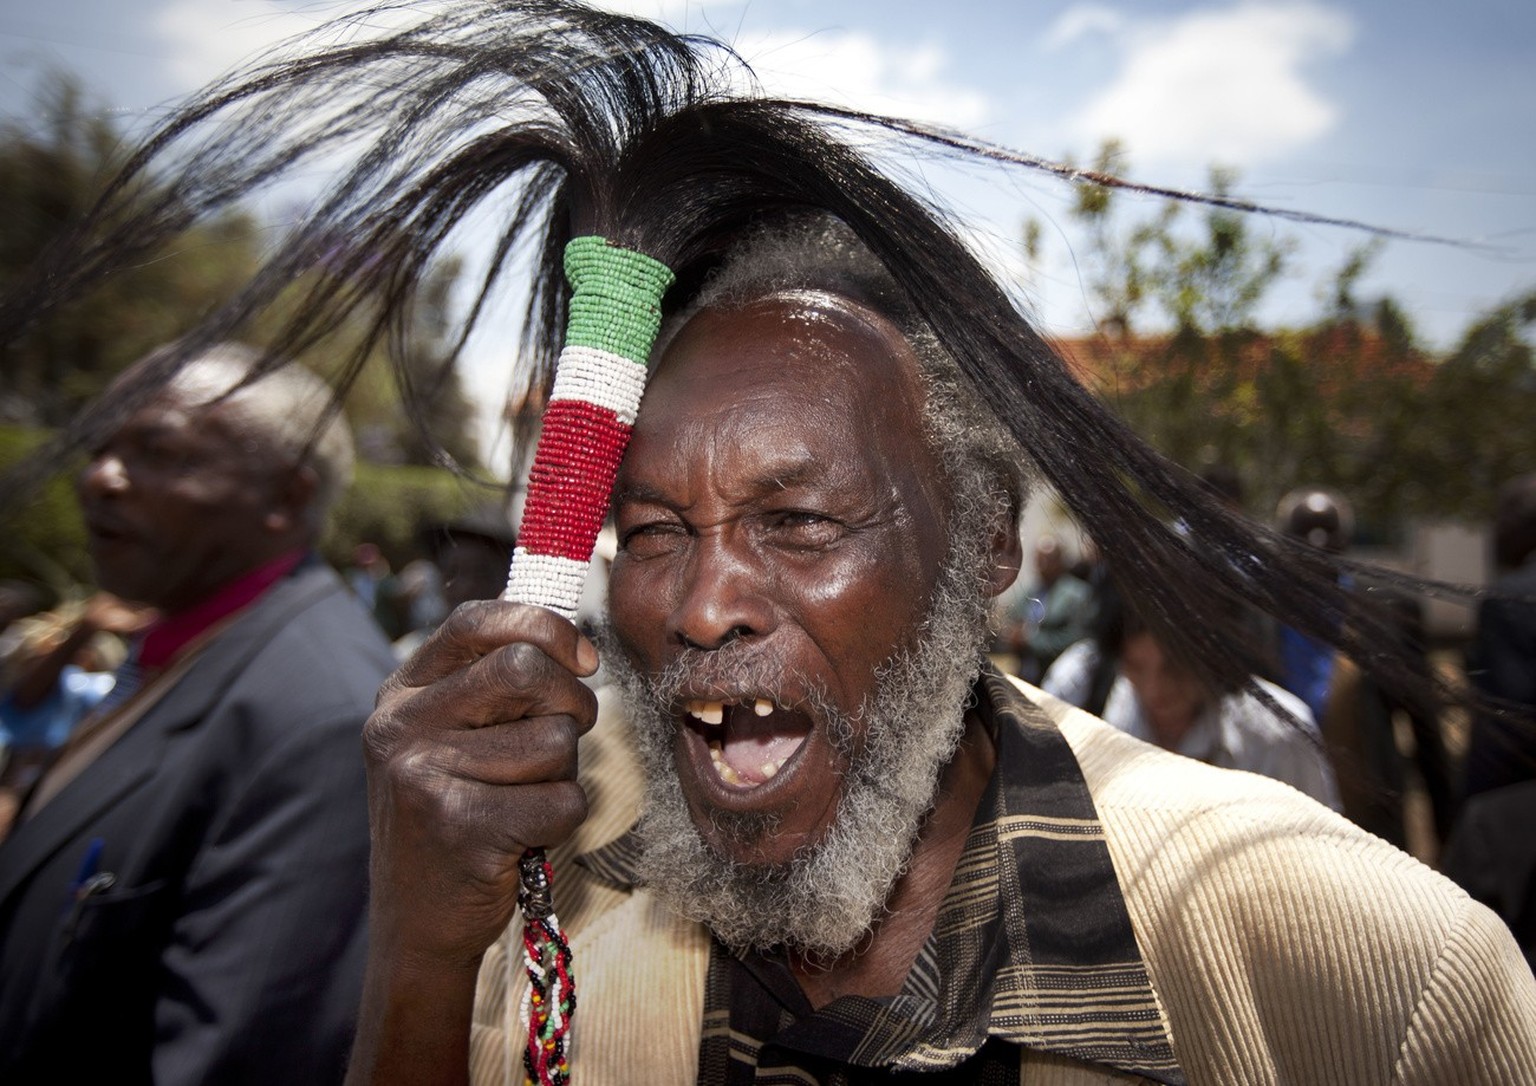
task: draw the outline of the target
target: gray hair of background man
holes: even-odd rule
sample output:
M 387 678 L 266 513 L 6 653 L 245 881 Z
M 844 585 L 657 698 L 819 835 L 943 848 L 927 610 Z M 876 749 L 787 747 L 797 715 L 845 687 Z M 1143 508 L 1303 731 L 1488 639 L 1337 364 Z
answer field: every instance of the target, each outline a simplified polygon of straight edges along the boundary
M 217 345 L 181 367 L 168 386 L 205 404 L 224 402 L 237 411 L 290 467 L 309 466 L 316 474 L 318 487 L 306 515 L 309 528 L 318 536 L 334 503 L 351 481 L 354 462 L 353 441 L 344 420 L 334 405 L 334 392 L 324 381 L 302 366 L 289 364 L 244 385 L 263 356 L 259 350 L 236 342 Z

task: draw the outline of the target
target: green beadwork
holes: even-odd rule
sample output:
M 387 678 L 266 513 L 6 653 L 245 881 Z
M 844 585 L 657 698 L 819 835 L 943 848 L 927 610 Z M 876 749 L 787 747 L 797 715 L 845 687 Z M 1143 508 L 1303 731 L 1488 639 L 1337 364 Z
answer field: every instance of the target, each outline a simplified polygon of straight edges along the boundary
M 645 254 L 611 245 L 601 236 L 582 236 L 570 240 L 564 254 L 565 272 L 571 288 L 566 344 L 601 349 L 646 366 L 660 324 L 662 297 L 675 278 L 665 265 Z

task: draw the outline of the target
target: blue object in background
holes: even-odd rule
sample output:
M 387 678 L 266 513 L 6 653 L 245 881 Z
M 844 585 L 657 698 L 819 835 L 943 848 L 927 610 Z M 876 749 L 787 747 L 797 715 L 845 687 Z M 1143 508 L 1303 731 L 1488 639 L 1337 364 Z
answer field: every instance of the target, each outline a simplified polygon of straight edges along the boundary
M 42 702 L 28 709 L 17 707 L 9 696 L 0 701 L 0 746 L 11 749 L 26 748 L 54 749 L 64 743 L 77 723 L 103 700 L 114 684 L 114 675 L 109 672 L 89 672 L 71 664 L 64 667 L 54 688 Z

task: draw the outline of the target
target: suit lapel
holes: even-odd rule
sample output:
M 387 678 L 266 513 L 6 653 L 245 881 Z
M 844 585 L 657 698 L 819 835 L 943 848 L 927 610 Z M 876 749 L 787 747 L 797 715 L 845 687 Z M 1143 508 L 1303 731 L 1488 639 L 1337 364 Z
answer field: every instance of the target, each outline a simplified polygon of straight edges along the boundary
M 85 826 L 147 778 L 159 766 L 168 734 L 200 723 L 209 708 L 279 628 L 296 613 L 345 588 L 329 569 L 317 564 L 302 566 L 294 575 L 275 586 L 202 651 L 189 672 L 116 741 L 32 817 L 15 828 L 0 850 L 0 907 L 31 873 L 76 837 Z
M 221 695 L 252 659 L 297 612 L 304 610 L 323 597 L 346 589 L 327 567 L 304 565 L 291 577 L 279 583 L 203 650 L 192 671 L 149 712 L 164 733 L 195 725 L 203 719 L 211 702 Z

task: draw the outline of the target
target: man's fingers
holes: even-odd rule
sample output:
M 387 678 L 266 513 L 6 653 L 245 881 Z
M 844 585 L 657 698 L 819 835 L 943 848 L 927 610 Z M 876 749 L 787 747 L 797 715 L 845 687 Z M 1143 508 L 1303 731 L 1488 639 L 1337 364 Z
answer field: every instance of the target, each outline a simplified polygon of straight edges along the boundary
M 564 843 L 587 818 L 589 807 L 586 791 L 574 781 L 555 781 L 519 787 L 515 799 L 511 790 L 497 790 L 489 805 L 487 817 L 499 820 L 495 823 L 505 827 L 518 826 L 516 833 L 507 833 L 519 848 L 554 847 Z
M 568 716 L 575 720 L 583 733 L 594 724 L 597 708 L 597 697 L 569 670 L 532 643 L 521 642 L 497 647 L 465 668 L 451 673 L 423 689 L 414 690 L 392 711 L 401 717 L 407 716 L 437 730 L 452 728 L 473 728 L 527 717 Z
M 505 786 L 575 780 L 577 773 L 577 739 L 584 729 L 571 717 L 563 715 L 531 718 L 474 729 L 452 730 L 439 733 L 429 756 L 439 769 L 451 777 L 494 786 Z
M 475 601 L 459 606 L 408 661 L 391 678 L 385 687 L 394 689 L 427 686 L 472 664 L 503 646 L 516 642 L 524 642 L 539 647 L 549 658 L 576 675 L 591 675 L 599 664 L 595 649 L 571 622 L 542 607 L 495 601 Z
M 493 883 L 496 873 L 528 847 L 554 847 L 566 841 L 587 817 L 588 801 L 584 788 L 572 779 L 506 787 L 461 779 L 446 784 L 425 795 L 417 793 L 415 799 L 430 802 L 430 809 L 422 811 L 432 829 L 436 854 L 455 857 L 460 866 L 466 865 L 476 882 Z

